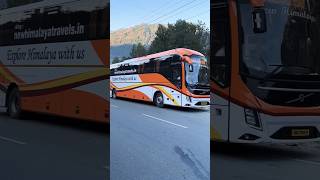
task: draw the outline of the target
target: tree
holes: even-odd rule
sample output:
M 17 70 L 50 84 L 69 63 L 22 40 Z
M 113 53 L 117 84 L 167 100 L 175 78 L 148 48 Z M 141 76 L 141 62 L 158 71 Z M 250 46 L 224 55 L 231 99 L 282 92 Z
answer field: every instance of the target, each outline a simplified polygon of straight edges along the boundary
M 121 61 L 123 61 L 131 58 L 129 57 L 123 56 L 122 58 L 121 56 Z
M 198 51 L 206 55 L 207 55 L 209 46 L 209 39 L 210 35 L 209 31 L 201 21 L 197 24 L 189 23 L 184 20 L 179 20 L 174 24 L 168 24 L 168 27 L 160 25 L 156 33 L 156 36 L 149 49 L 149 53 L 155 53 L 172 49 L 179 48 L 187 48 Z
M 39 0 L 7 0 L 8 7 L 13 7 L 21 5 L 24 5 L 29 3 L 41 1 Z
M 144 56 L 147 54 L 147 51 L 145 47 L 140 43 L 136 44 L 133 45 L 130 55 L 132 59 L 133 58 Z
M 168 50 L 169 36 L 168 28 L 160 24 L 156 32 L 156 36 L 154 40 L 152 42 L 149 48 L 149 52 L 150 54 L 163 51 L 166 50 Z
M 123 61 L 118 57 L 114 57 L 116 58 L 113 58 L 112 63 L 113 64 L 118 63 Z
M 119 63 L 124 61 L 128 59 L 130 59 L 130 57 L 122 56 L 124 57 L 119 58 L 121 57 L 114 57 L 112 60 L 111 64 Z

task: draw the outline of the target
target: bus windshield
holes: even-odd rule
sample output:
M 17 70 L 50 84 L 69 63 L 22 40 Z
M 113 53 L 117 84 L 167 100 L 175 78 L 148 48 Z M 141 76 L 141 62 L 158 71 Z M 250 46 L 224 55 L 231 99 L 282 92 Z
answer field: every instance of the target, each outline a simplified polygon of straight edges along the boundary
M 319 78 L 320 72 L 320 0 L 265 0 L 265 4 L 263 8 L 265 10 L 266 18 L 267 31 L 263 33 L 254 33 L 252 13 L 253 7 L 248 0 L 239 0 L 239 10 L 240 24 L 239 28 L 240 32 L 240 43 L 242 46 L 242 53 L 240 70 L 242 74 L 258 78 L 294 77 L 314 77 Z
M 192 61 L 192 64 L 190 64 L 186 62 L 185 64 L 186 78 L 186 82 L 187 86 L 198 89 L 205 88 L 209 87 L 209 79 L 208 70 L 207 59 L 203 56 L 195 55 L 193 55 L 190 57 Z

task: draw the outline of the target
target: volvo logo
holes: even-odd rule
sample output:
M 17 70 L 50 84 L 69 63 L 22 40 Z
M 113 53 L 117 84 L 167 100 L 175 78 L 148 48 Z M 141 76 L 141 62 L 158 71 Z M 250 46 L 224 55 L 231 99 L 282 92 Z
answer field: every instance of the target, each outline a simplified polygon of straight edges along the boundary
M 299 94 L 298 98 L 296 98 L 286 102 L 288 104 L 296 102 L 300 102 L 301 103 L 305 102 L 306 98 L 310 98 L 309 97 L 314 95 L 314 93 L 310 93 L 308 94 Z

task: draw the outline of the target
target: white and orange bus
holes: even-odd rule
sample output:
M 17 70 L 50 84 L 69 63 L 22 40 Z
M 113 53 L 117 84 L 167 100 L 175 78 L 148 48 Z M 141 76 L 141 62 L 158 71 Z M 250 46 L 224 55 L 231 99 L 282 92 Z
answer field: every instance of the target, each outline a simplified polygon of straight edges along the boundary
M 162 107 L 165 105 L 169 105 L 185 107 L 209 107 L 210 96 L 209 73 L 207 60 L 203 54 L 195 51 L 183 48 L 179 48 L 142 57 L 126 60 L 124 62 L 113 64 L 110 67 L 111 85 L 110 90 L 111 97 L 120 97 L 152 102 L 157 106 Z
M 320 30 L 320 1 L 315 0 L 214 0 L 211 3 L 211 27 L 212 31 L 211 46 L 211 95 L 212 99 L 211 118 L 211 139 L 219 141 L 226 141 L 242 143 L 259 143 L 263 142 L 280 143 L 294 143 L 320 140 Z
M 9 115 L 13 117 L 19 117 L 23 111 L 39 112 L 81 119 L 103 122 L 109 122 L 109 86 L 109 4 L 108 0 L 36 0 L 21 1 L 13 0 L 0 0 L 0 101 L 2 106 L 6 106 Z

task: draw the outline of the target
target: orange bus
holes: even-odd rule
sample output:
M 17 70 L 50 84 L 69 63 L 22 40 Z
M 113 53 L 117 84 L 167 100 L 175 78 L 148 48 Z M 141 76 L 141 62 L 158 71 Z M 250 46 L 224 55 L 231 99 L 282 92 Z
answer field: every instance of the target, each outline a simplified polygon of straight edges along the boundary
M 16 118 L 20 116 L 22 111 L 28 111 L 46 113 L 75 118 L 103 122 L 109 122 L 109 102 L 108 98 L 109 68 L 109 1 L 103 0 L 80 0 L 76 1 L 58 0 L 31 0 L 27 1 L 5 0 L 0 0 L 0 87 L 1 91 L 0 96 L 1 105 L 6 107 L 9 115 Z
M 266 0 L 212 0 L 211 5 L 211 28 L 213 32 L 211 40 L 211 94 L 212 100 L 211 113 L 211 139 L 219 141 L 226 141 L 244 143 L 258 143 L 262 142 L 281 143 L 315 141 L 320 141 L 320 27 L 320 18 L 319 14 L 320 0 L 288 0 L 284 1 Z
M 193 50 L 181 48 L 171 50 L 142 57 L 126 60 L 124 62 L 113 64 L 110 67 L 111 84 L 110 91 L 111 97 L 115 98 L 118 97 L 134 99 L 145 101 L 153 102 L 156 106 L 161 107 L 165 105 L 169 105 L 185 107 L 209 107 L 210 91 L 208 65 L 207 60 L 204 55 Z

